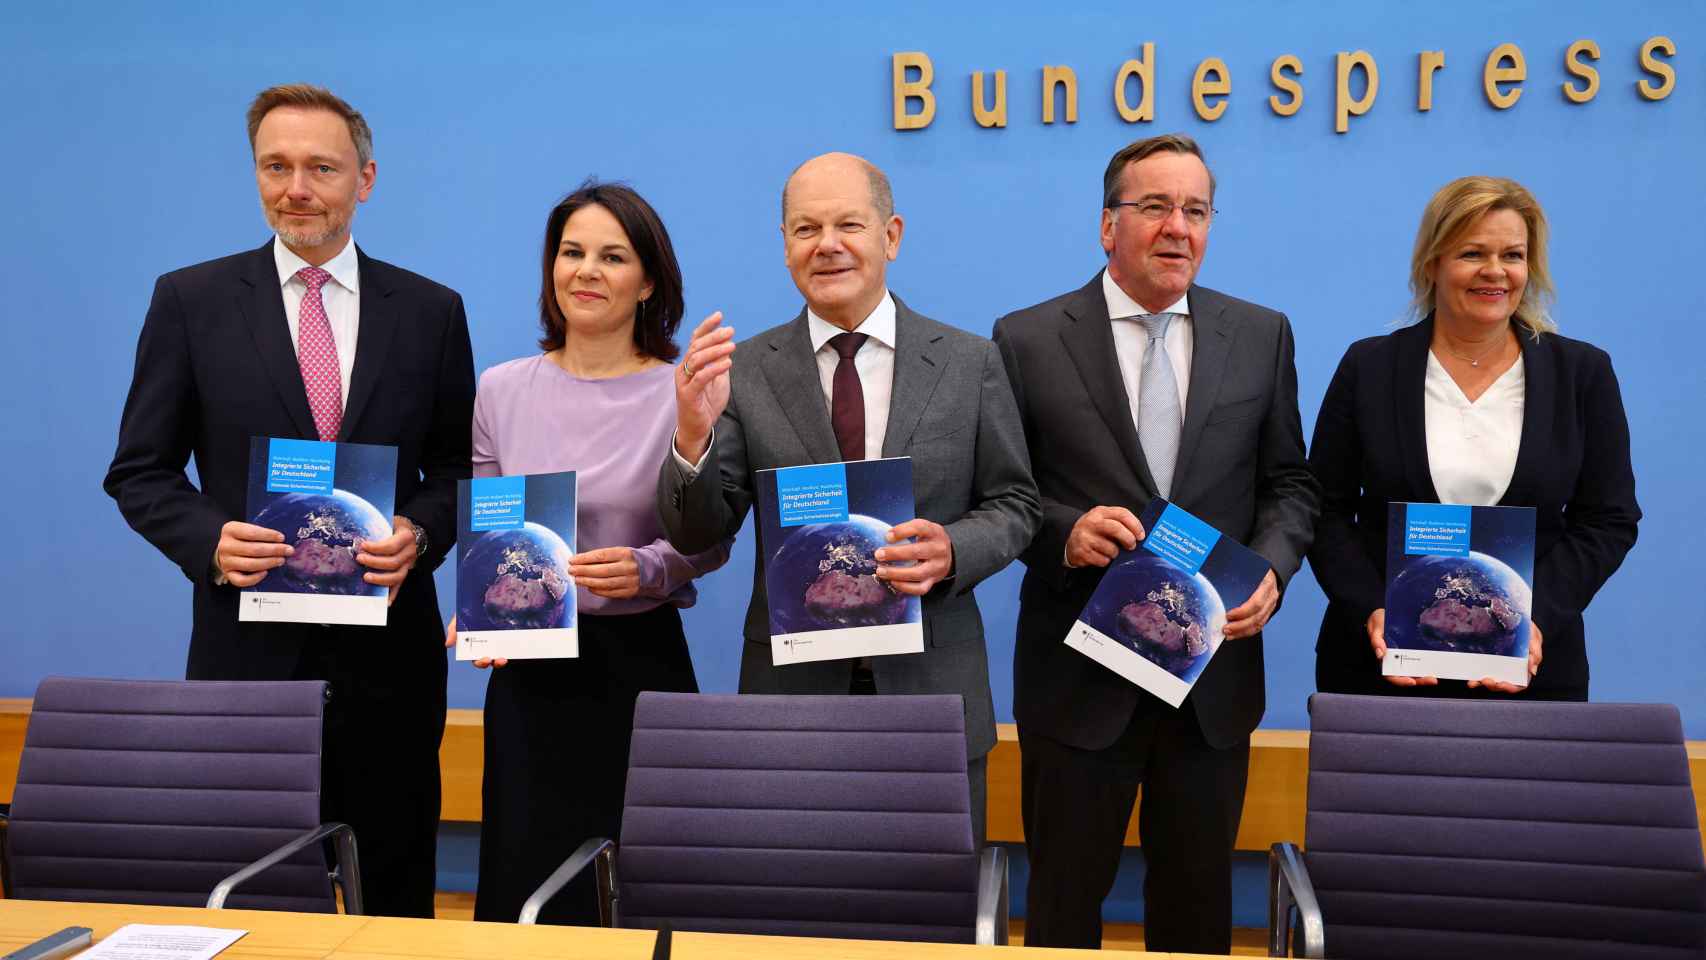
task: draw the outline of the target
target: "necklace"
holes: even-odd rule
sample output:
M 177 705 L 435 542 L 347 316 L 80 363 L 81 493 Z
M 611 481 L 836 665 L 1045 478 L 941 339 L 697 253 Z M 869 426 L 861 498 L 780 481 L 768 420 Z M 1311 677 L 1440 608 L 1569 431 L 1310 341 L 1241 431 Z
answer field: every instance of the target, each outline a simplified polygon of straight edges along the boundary
M 1471 357 L 1460 353 L 1456 350 L 1442 336 L 1442 343 L 1450 354 L 1456 358 L 1469 363 L 1472 368 L 1479 368 L 1481 361 L 1487 358 L 1503 347 L 1506 342 L 1504 338 L 1499 338 L 1487 349 L 1482 351 L 1479 356 Z

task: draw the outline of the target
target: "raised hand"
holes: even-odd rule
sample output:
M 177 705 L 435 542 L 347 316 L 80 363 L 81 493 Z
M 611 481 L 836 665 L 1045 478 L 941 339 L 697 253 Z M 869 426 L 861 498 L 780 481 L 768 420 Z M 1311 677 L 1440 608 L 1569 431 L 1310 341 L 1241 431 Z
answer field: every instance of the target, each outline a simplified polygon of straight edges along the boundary
M 733 327 L 722 326 L 723 316 L 720 311 L 713 313 L 694 329 L 689 345 L 677 368 L 675 379 L 678 420 L 675 443 L 677 452 L 690 463 L 697 463 L 705 454 L 716 421 L 728 404 L 730 392 L 729 371 L 732 365 L 732 355 L 736 348 Z

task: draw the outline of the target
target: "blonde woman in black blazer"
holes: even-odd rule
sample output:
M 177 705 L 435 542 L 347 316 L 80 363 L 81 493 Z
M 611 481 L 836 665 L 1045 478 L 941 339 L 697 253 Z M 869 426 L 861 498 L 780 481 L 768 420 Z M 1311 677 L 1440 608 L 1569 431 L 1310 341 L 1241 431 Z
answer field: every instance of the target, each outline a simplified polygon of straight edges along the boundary
M 1417 237 L 1410 276 L 1420 323 L 1353 344 L 1340 363 L 1321 406 L 1309 460 L 1323 488 L 1323 508 L 1309 560 L 1330 601 L 1317 642 L 1317 685 L 1322 692 L 1414 693 L 1426 696 L 1523 696 L 1542 699 L 1586 700 L 1590 681 L 1581 613 L 1635 544 L 1638 519 L 1627 422 L 1609 356 L 1598 347 L 1559 335 L 1543 307 L 1553 291 L 1546 264 L 1547 222 L 1530 192 L 1511 180 L 1468 176 L 1445 186 L 1429 201 Z M 1509 417 L 1521 416 L 1513 467 L 1497 505 L 1532 506 L 1537 510 L 1531 680 L 1528 686 L 1381 677 L 1388 502 L 1440 502 L 1437 484 L 1448 471 L 1492 473 L 1491 491 L 1503 475 L 1485 464 L 1511 460 L 1514 451 L 1494 437 L 1454 442 L 1457 463 L 1431 463 L 1425 389 L 1443 371 L 1472 405 L 1515 372 L 1523 386 L 1510 398 Z

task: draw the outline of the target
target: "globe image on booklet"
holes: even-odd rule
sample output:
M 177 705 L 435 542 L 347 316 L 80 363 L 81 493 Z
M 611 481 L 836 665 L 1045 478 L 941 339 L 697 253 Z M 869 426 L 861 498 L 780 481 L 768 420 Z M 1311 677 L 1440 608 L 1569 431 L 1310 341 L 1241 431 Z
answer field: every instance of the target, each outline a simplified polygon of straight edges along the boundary
M 1193 682 L 1222 640 L 1226 618 L 1224 604 L 1212 584 L 1200 574 L 1190 575 L 1164 559 L 1141 550 L 1113 567 L 1105 575 L 1104 584 L 1085 613 L 1086 622 L 1182 680 Z
M 528 522 L 518 528 L 484 532 L 473 541 L 459 566 L 458 599 L 459 628 L 467 630 L 488 629 L 545 629 L 564 628 L 572 625 L 572 592 L 575 588 L 568 568 L 572 550 L 558 533 L 538 523 Z
M 1532 591 L 1515 570 L 1498 559 L 1476 551 L 1461 557 L 1432 556 L 1407 558 L 1406 565 L 1389 587 L 1384 637 L 1389 647 L 1510 656 L 1526 655 L 1526 632 L 1519 636 L 1519 628 L 1531 611 Z
M 793 528 L 765 569 L 772 633 L 787 634 L 815 630 L 900 624 L 919 620 L 919 599 L 898 593 L 876 578 L 875 550 L 887 544 L 886 537 L 889 525 L 868 516 L 853 513 L 846 521 L 811 524 Z
M 383 594 L 385 589 L 364 582 L 365 569 L 355 560 L 360 541 L 384 539 L 392 534 L 391 523 L 371 503 L 355 494 L 336 488 L 330 494 L 291 493 L 277 498 L 260 511 L 253 523 L 281 532 L 294 551 L 283 566 L 271 571 L 258 588 L 265 591 L 357 596 Z

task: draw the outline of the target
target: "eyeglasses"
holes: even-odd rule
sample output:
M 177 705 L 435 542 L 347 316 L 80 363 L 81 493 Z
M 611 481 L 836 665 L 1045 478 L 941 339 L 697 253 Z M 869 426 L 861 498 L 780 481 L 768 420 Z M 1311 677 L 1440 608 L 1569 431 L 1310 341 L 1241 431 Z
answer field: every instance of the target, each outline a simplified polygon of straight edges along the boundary
M 1109 206 L 1116 208 L 1121 207 L 1134 207 L 1140 216 L 1149 221 L 1162 222 L 1170 218 L 1174 210 L 1180 210 L 1188 224 L 1193 227 L 1200 227 L 1208 224 L 1214 214 L 1219 212 L 1211 207 L 1197 203 L 1181 204 L 1155 199 L 1137 201 L 1117 201 Z

